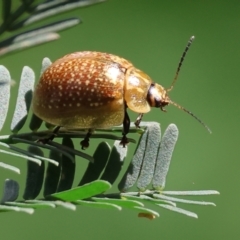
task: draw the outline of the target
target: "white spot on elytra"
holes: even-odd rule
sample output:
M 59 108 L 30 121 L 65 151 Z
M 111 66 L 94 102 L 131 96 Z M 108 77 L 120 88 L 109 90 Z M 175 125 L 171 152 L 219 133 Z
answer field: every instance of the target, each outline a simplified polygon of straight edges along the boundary
M 133 76 L 129 76 L 128 80 L 130 85 L 138 87 L 139 85 L 139 79 L 137 77 Z
M 107 70 L 106 74 L 108 78 L 109 80 L 110 78 L 111 83 L 116 84 L 118 79 L 120 78 L 121 71 L 120 70 L 118 67 L 119 66 L 113 66 L 115 65 L 111 66 L 110 66 Z

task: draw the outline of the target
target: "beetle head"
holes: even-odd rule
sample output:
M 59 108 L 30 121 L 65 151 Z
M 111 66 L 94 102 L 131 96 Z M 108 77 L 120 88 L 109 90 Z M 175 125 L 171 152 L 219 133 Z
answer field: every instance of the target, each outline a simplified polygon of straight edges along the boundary
M 167 92 L 162 86 L 158 84 L 152 83 L 148 91 L 147 99 L 150 106 L 153 107 L 159 108 L 163 111 L 167 111 L 163 108 L 166 106 L 170 103 L 170 100 L 167 94 Z

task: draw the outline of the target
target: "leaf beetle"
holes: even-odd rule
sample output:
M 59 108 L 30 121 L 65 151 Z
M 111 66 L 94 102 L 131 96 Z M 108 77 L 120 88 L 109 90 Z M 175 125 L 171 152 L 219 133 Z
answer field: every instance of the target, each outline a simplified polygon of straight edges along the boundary
M 180 61 L 172 84 L 169 89 L 164 89 L 161 85 L 154 83 L 150 77 L 142 71 L 134 67 L 132 63 L 125 59 L 112 54 L 90 51 L 75 52 L 67 55 L 57 60 L 48 67 L 42 74 L 34 92 L 32 105 L 34 113 L 41 119 L 58 127 L 55 134 L 60 127 L 70 128 L 87 129 L 89 130 L 81 144 L 83 149 L 89 146 L 89 138 L 94 129 L 103 129 L 123 124 L 123 128 L 121 144 L 124 146 L 128 143 L 127 135 L 130 127 L 130 119 L 127 112 L 127 108 L 139 114 L 135 122 L 136 127 L 139 127 L 142 118 L 144 114 L 150 111 L 151 107 L 160 108 L 163 112 L 166 105 L 172 104 L 186 112 L 196 119 L 210 132 L 210 129 L 198 118 L 192 113 L 176 103 L 170 100 L 168 93 L 173 87 L 178 77 L 179 72 L 185 56 L 194 38 L 192 35 L 183 53 Z

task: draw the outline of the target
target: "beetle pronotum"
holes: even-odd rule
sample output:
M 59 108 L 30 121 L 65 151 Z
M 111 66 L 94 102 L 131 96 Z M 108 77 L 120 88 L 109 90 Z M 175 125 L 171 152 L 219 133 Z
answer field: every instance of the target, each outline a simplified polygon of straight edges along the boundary
M 176 103 L 170 100 L 167 93 L 171 91 L 177 79 L 185 56 L 194 38 L 192 35 L 183 53 L 177 68 L 176 74 L 170 88 L 165 89 L 160 85 L 153 82 L 149 76 L 142 71 L 134 67 L 132 63 L 127 60 L 111 54 L 98 52 L 86 51 L 69 54 L 57 60 L 48 67 L 42 75 L 35 90 L 33 98 L 33 112 L 40 118 L 58 127 L 55 130 L 55 134 L 60 127 L 84 129 L 88 129 L 88 133 L 81 143 L 83 149 L 88 147 L 91 134 L 94 129 L 107 128 L 123 124 L 123 130 L 121 143 L 124 147 L 128 142 L 127 136 L 130 126 L 130 120 L 127 112 L 127 108 L 139 114 L 135 122 L 136 127 L 139 127 L 143 114 L 149 112 L 152 107 L 160 108 L 163 112 L 166 105 L 171 104 L 186 112 L 192 116 L 206 128 L 210 133 L 210 129 L 198 118 L 192 113 Z

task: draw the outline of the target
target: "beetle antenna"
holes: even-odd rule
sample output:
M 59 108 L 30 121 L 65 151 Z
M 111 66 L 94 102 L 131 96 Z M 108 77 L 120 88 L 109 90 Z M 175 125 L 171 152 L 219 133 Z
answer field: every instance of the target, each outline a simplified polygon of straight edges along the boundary
M 182 64 L 187 53 L 195 37 L 193 35 L 189 40 L 185 49 L 182 55 L 179 63 L 178 66 L 174 79 L 170 87 L 170 88 L 167 89 L 168 92 L 172 90 L 174 85 L 175 85 L 176 82 L 181 68 Z
M 190 111 L 188 110 L 176 103 L 171 101 L 168 102 L 173 105 L 187 113 L 193 117 L 201 124 L 207 129 L 209 133 L 213 133 L 212 132 L 208 126 L 201 120 Z

